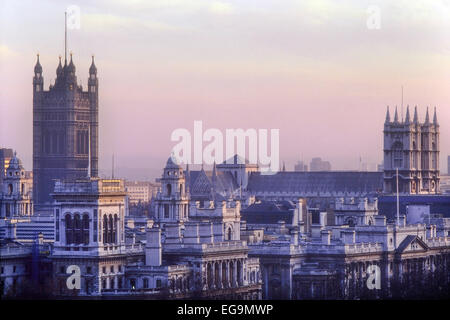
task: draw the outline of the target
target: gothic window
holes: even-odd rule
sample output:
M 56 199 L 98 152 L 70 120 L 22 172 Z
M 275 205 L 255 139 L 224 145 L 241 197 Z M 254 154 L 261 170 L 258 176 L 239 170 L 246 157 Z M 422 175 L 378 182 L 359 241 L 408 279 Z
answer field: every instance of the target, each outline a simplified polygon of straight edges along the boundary
M 401 168 L 403 165 L 403 147 L 401 143 L 400 142 L 396 142 L 392 147 L 393 155 L 393 162 L 392 164 L 393 168 Z
M 66 243 L 69 244 L 73 243 L 73 225 L 71 216 L 68 214 L 66 214 L 65 219 L 65 223 L 66 239 Z

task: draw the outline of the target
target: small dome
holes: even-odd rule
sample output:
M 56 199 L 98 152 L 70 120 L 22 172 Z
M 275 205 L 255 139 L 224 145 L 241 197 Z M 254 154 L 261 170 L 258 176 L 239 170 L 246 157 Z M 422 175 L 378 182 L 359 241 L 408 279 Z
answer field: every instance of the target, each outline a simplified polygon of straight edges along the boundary
M 35 74 L 38 73 L 42 73 L 42 67 L 39 60 L 39 54 L 37 54 L 37 60 L 36 64 L 34 68 L 34 72 Z
M 179 162 L 173 154 L 168 158 L 166 165 L 166 168 L 181 168 Z
M 12 169 L 14 170 L 19 169 L 23 169 L 23 167 L 20 159 L 17 156 L 15 151 L 13 158 L 12 156 L 12 158 L 9 163 L 8 169 L 10 170 Z

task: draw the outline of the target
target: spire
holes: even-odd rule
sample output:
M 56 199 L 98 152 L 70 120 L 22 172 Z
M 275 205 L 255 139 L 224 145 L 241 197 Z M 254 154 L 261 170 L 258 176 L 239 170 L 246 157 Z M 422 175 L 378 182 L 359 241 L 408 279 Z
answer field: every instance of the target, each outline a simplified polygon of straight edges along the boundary
M 89 69 L 89 74 L 95 74 L 97 73 L 97 69 L 94 62 L 94 55 L 92 55 L 92 61 L 91 65 Z
M 67 12 L 65 12 L 65 29 L 64 27 L 65 32 L 64 49 L 65 53 L 64 51 L 65 57 L 65 62 L 64 66 L 67 66 Z
M 390 123 L 390 117 L 389 106 L 387 106 L 386 117 L 385 123 Z
M 75 73 L 76 68 L 75 67 L 74 63 L 73 62 L 72 56 L 72 52 L 70 52 L 70 62 L 68 67 L 68 71 L 74 73 Z
M 430 108 L 427 107 L 426 115 L 425 120 L 425 124 L 429 124 L 430 123 L 429 118 L 429 110 L 428 109 Z
M 34 68 L 34 73 L 37 74 L 42 74 L 42 67 L 39 60 L 39 53 L 37 53 L 37 60 L 36 64 Z
M 60 54 L 59 57 L 59 62 L 56 72 L 57 76 L 58 76 L 60 75 L 62 71 L 61 56 Z
M 285 162 L 284 160 L 283 162 L 283 166 L 282 171 L 285 172 L 286 171 Z
M 409 105 L 407 105 L 407 109 L 405 118 L 405 122 L 406 124 L 410 124 L 410 116 L 409 109 Z
M 418 117 L 417 108 L 417 104 L 415 107 L 414 113 L 414 117 L 413 121 L 414 123 L 418 123 Z
M 396 105 L 394 119 L 394 123 L 398 123 L 398 114 L 397 107 Z
M 433 124 L 437 126 L 439 125 L 437 120 L 436 107 L 434 107 L 434 113 L 433 120 Z

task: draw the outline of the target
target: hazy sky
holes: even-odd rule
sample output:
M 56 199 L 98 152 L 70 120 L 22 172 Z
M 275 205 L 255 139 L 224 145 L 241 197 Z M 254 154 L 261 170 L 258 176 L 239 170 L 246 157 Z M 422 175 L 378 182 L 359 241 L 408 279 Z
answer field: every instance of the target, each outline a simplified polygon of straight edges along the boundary
M 446 172 L 446 159 L 450 151 L 450 1 L 375 1 L 340 1 L 322 0 L 306 1 L 254 0 L 250 1 L 178 0 L 134 0 L 82 1 L 0 1 L 0 146 L 16 148 L 27 169 L 31 169 L 32 145 L 32 79 L 36 53 L 40 53 L 45 88 L 54 81 L 59 55 L 64 53 L 64 12 L 69 5 L 78 5 L 81 11 L 81 29 L 69 31 L 68 47 L 73 53 L 79 81 L 86 87 L 91 54 L 95 54 L 99 78 L 100 110 L 100 168 L 109 170 L 113 152 L 117 167 L 145 168 L 158 174 L 175 143 L 170 141 L 170 133 L 177 128 L 186 128 L 192 131 L 194 120 L 202 120 L 204 128 L 251 128 L 280 128 L 280 156 L 290 170 L 300 157 L 309 162 L 315 155 L 330 160 L 334 169 L 356 169 L 362 156 L 362 162 L 379 163 L 382 158 L 382 131 L 386 108 L 401 104 L 401 86 L 404 85 L 404 105 L 418 105 L 420 121 L 424 119 L 426 106 L 437 107 L 441 131 L 441 171 Z M 368 9 L 371 4 L 380 8 L 380 30 L 367 28 Z

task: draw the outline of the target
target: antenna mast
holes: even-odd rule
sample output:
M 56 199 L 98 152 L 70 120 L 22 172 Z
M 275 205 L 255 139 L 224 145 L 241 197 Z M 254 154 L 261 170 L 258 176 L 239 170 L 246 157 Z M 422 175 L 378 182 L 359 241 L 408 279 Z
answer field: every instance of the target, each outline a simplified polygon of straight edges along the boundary
M 64 43 L 65 59 L 65 65 L 67 65 L 67 12 L 65 12 L 65 39 Z
M 396 187 L 397 199 L 396 200 L 397 204 L 397 225 L 400 226 L 400 222 L 399 207 L 399 185 L 398 178 L 399 180 L 398 173 L 398 166 L 396 169 Z
M 88 127 L 88 176 L 90 179 L 92 174 L 91 169 L 91 139 L 90 124 Z
M 402 122 L 404 121 L 403 114 L 403 84 L 401 87 L 401 112 Z

